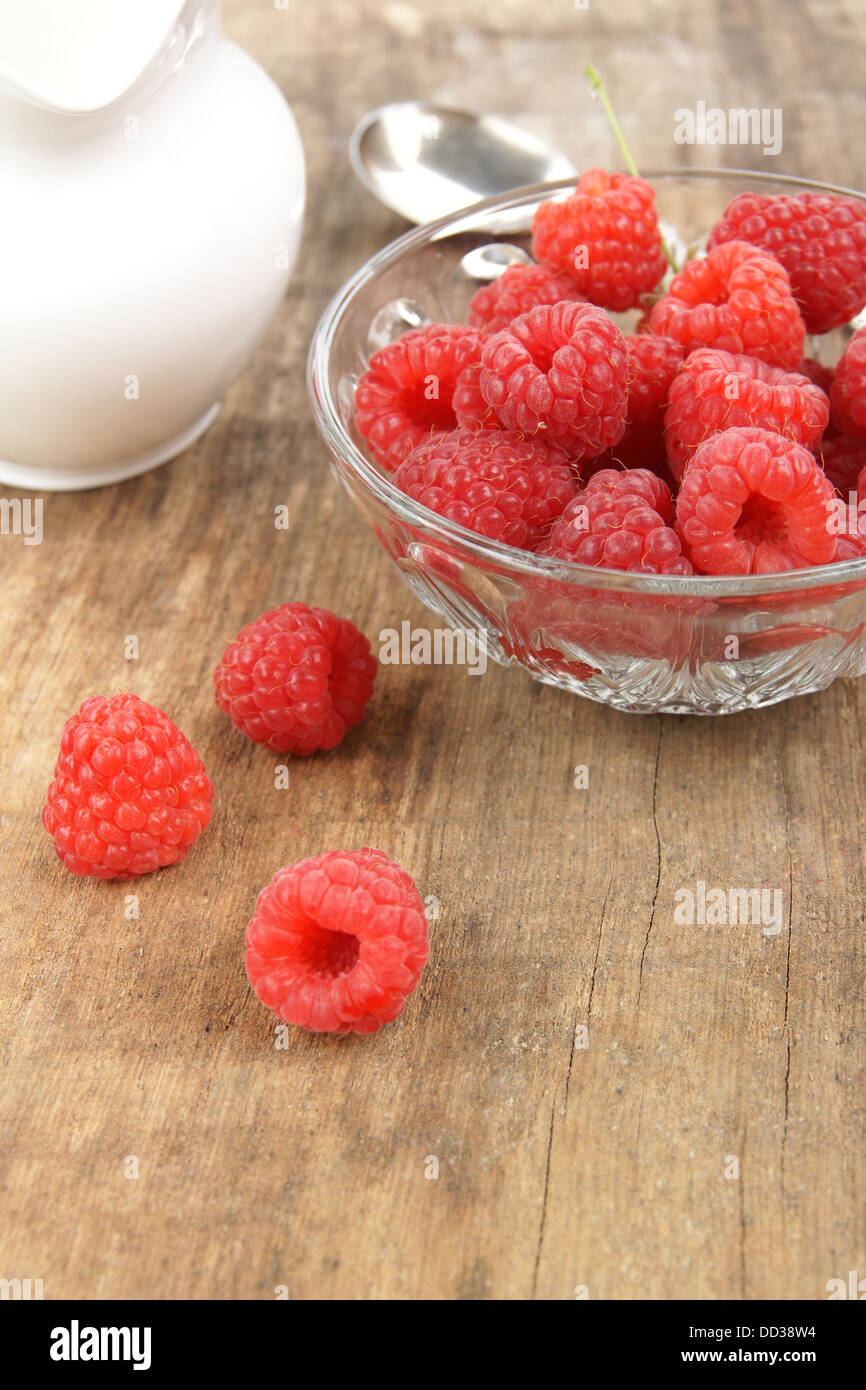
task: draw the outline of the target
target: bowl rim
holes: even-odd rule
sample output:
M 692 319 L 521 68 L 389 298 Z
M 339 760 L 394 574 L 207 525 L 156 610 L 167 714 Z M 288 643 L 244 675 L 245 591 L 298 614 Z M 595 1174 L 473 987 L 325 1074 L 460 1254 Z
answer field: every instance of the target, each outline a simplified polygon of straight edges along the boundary
M 559 560 L 489 539 L 417 503 L 401 490 L 367 458 L 347 432 L 331 388 L 328 368 L 331 342 L 358 292 L 406 253 L 463 231 L 475 230 L 480 216 L 513 209 L 575 187 L 575 176 L 560 180 L 529 185 L 476 202 L 468 207 L 405 232 L 370 257 L 338 289 L 322 312 L 312 337 L 307 358 L 307 392 L 316 425 L 337 465 L 346 469 L 393 514 L 449 545 L 457 544 L 482 562 L 539 579 L 579 583 L 583 587 L 682 597 L 695 596 L 718 599 L 815 590 L 866 579 L 866 557 L 775 574 L 724 576 L 702 575 L 654 575 Z M 641 176 L 649 181 L 666 179 L 738 181 L 853 197 L 866 204 L 866 193 L 841 186 L 784 174 L 773 175 L 751 170 L 700 168 L 641 170 Z

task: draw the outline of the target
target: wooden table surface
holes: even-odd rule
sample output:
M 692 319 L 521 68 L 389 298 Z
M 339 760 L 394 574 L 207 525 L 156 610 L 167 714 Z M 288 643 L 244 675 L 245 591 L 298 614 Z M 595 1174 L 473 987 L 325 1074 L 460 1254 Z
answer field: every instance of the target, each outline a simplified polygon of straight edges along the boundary
M 260 610 L 294 598 L 350 614 L 374 641 L 382 628 L 429 621 L 333 482 L 304 397 L 304 353 L 319 312 L 344 278 L 405 225 L 374 202 L 349 174 L 345 141 L 360 113 L 385 101 L 423 95 L 511 114 L 585 163 L 617 163 L 613 142 L 580 74 L 589 60 L 605 72 L 638 161 L 765 165 L 760 151 L 675 146 L 673 110 L 697 103 L 783 108 L 784 146 L 772 169 L 862 186 L 864 15 L 860 0 L 686 0 L 532 4 L 527 0 L 330 0 L 324 5 L 227 0 L 226 30 L 261 61 L 293 102 L 308 157 L 309 205 L 302 254 L 285 303 L 209 433 L 182 457 L 143 478 L 95 492 L 45 496 L 43 545 L 0 538 L 2 577 L 2 1032 L 0 1276 L 43 1278 L 45 1298 L 319 1298 L 323 1299 L 826 1298 L 827 1280 L 866 1270 L 864 1218 L 864 781 L 861 747 L 866 687 L 852 682 L 765 711 L 714 719 L 626 716 L 536 684 L 522 671 L 492 667 L 482 680 L 451 668 L 383 667 L 365 725 L 333 753 L 292 764 L 289 789 L 274 788 L 274 756 L 235 733 L 213 705 L 209 677 L 225 643 Z M 429 966 L 402 1019 L 373 1037 L 335 1039 L 292 1030 L 288 1049 L 275 1048 L 274 1019 L 248 990 L 241 941 L 257 892 L 280 865 L 323 850 L 368 844 L 400 860 L 439 905 Z M 132 689 L 174 715 L 202 754 L 219 792 L 212 825 L 182 865 L 129 885 L 77 880 L 61 869 L 38 819 L 63 720 L 89 693 Z M 674 894 L 697 882 L 782 888 L 782 927 L 677 925 Z M 290 506 L 291 530 L 274 531 L 276 505 Z M 129 634 L 139 637 L 139 660 L 123 656 Z M 589 768 L 589 788 L 574 787 L 576 765 Z

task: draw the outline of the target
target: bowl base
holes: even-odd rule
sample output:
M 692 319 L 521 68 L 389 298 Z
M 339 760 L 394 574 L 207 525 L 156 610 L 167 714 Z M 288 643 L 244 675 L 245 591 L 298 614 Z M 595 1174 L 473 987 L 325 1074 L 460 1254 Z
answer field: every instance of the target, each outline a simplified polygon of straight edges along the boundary
M 685 665 L 673 669 L 667 661 L 647 658 L 617 664 L 615 668 L 582 681 L 552 666 L 513 661 L 527 669 L 534 679 L 630 714 L 720 715 L 738 713 L 770 706 L 790 698 L 821 692 L 840 677 L 856 677 L 863 674 L 864 655 L 858 643 L 846 659 L 840 656 L 838 643 L 828 642 L 826 652 L 816 651 L 815 645 L 792 649 L 780 657 L 733 663 L 703 663 L 695 670 Z M 507 658 L 501 664 L 513 664 Z

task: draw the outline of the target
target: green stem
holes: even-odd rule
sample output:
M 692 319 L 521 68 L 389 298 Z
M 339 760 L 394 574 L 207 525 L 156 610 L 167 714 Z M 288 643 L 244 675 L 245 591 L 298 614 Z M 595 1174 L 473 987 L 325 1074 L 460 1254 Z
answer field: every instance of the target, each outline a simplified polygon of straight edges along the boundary
M 593 66 L 589 65 L 584 69 L 592 91 L 598 94 L 622 153 L 625 164 L 632 176 L 639 177 L 639 172 L 606 91 L 605 85 L 601 76 Z
M 640 177 L 638 170 L 612 105 L 607 94 L 604 82 L 597 70 L 591 65 L 587 65 L 585 70 L 592 92 L 598 94 L 618 144 L 627 168 L 633 177 Z M 671 270 L 676 273 L 677 265 L 663 236 L 661 238 L 663 250 Z

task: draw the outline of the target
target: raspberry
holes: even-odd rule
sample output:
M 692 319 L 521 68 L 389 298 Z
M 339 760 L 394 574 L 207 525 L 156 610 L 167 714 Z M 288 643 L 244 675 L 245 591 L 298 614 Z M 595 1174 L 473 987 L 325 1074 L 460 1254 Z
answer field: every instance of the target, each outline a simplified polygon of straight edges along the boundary
M 689 261 L 671 283 L 670 290 L 653 307 L 650 320 L 653 332 L 671 337 L 682 344 L 689 353 L 700 347 L 712 347 L 738 354 L 746 354 L 789 370 L 796 370 L 802 360 L 805 329 L 784 268 L 773 257 L 744 242 L 731 241 L 712 249 L 706 257 Z
M 126 880 L 181 861 L 209 821 L 214 789 L 194 748 L 165 713 L 131 693 L 108 697 L 97 695 L 86 700 L 64 725 L 55 772 L 42 813 L 43 825 L 53 837 L 57 855 L 72 874 Z
M 856 493 L 856 498 L 847 499 L 850 524 L 846 534 L 838 536 L 834 559 L 839 560 L 866 557 L 866 464 L 859 473 L 856 486 L 850 490 Z
M 685 357 L 683 346 L 671 339 L 649 333 L 629 335 L 624 339 L 629 358 L 628 424 L 661 424 L 667 401 L 667 392 Z
M 529 439 L 518 431 L 464 429 L 435 437 L 418 445 L 394 475 L 395 485 L 418 502 L 450 520 L 487 537 L 521 548 L 532 549 L 538 544 L 575 492 L 575 476 L 565 454 L 539 435 Z
M 801 309 L 808 333 L 822 334 L 851 320 L 866 304 L 866 208 L 854 198 L 806 192 L 794 196 L 742 194 L 734 198 L 709 236 L 710 248 L 731 241 L 748 242 L 774 255 L 788 273 L 793 294 Z
M 835 538 L 834 563 L 866 557 L 866 456 L 866 441 L 847 441 L 861 451 L 859 472 L 850 480 L 850 474 L 845 488 L 837 487 L 842 494 L 842 501 L 837 499 L 836 510 L 842 525 Z M 838 436 L 841 442 L 845 436 Z
M 843 434 L 839 434 L 829 439 L 825 437 L 816 451 L 817 456 L 834 488 L 845 497 L 852 491 L 856 489 L 861 471 L 866 467 L 866 440 L 857 439 Z
M 622 450 L 622 441 L 611 450 L 591 460 L 581 464 L 580 474 L 582 481 L 588 481 L 599 472 L 612 469 L 619 473 L 641 467 L 651 472 L 664 483 L 670 492 L 674 493 L 678 485 L 668 468 L 663 450 L 649 426 L 636 425 L 627 429 L 628 452 Z M 641 449 L 641 435 L 644 441 Z M 626 452 L 626 457 L 621 456 Z
M 800 374 L 805 376 L 826 395 L 829 404 L 832 387 L 835 376 L 835 370 L 823 364 L 816 359 L 806 357 L 797 369 Z M 831 414 L 822 436 L 822 443 L 836 436 L 839 432 L 833 422 Z M 811 445 L 813 452 L 817 451 L 817 445 Z
M 803 359 L 797 370 L 801 374 L 806 376 L 813 384 L 817 386 L 829 397 L 835 375 L 834 369 L 824 365 L 815 359 L 807 357 Z
M 311 608 L 300 602 L 288 602 L 245 626 L 226 650 L 214 673 L 216 704 L 247 737 L 276 751 L 303 756 L 337 746 L 349 729 L 360 723 L 371 695 L 377 667 L 367 639 L 352 622 L 322 608 Z
M 372 1033 L 401 1014 L 422 973 L 429 951 L 424 906 L 414 882 L 405 871 L 378 850 L 367 848 L 356 851 L 332 851 L 280 869 L 259 896 L 253 917 L 247 925 L 245 963 L 249 983 L 260 1000 L 286 1022 L 318 1032 Z
M 480 379 L 482 368 L 480 361 L 470 365 L 463 370 L 457 381 L 452 400 L 452 405 L 460 425 L 470 427 L 474 430 L 483 429 L 501 430 L 502 426 L 497 415 L 481 394 Z
M 866 437 L 866 329 L 860 329 L 850 340 L 836 368 L 835 378 L 831 390 L 831 401 L 834 424 L 844 433 L 858 437 Z
M 639 494 L 645 503 L 657 511 L 664 521 L 671 521 L 673 514 L 673 503 L 669 487 L 650 470 L 626 470 L 614 468 L 605 472 L 597 473 L 584 491 L 603 492 L 620 496 Z
M 580 176 L 575 193 L 563 201 L 544 201 L 535 212 L 532 229 L 532 249 L 536 259 L 571 277 L 579 291 L 595 303 L 617 312 L 636 306 L 642 293 L 653 290 L 664 276 L 667 263 L 659 230 L 654 191 L 648 181 L 621 173 L 609 173 L 601 169 L 592 169 Z
M 826 563 L 832 559 L 836 540 L 828 522 L 833 511 L 833 488 L 809 450 L 777 432 L 742 426 L 709 436 L 698 448 L 688 466 L 678 495 L 676 528 L 697 571 L 715 574 L 772 573 Z
M 543 265 L 515 264 L 510 266 L 494 281 L 481 287 L 474 296 L 470 304 L 469 323 L 487 333 L 494 333 L 508 326 L 512 320 L 540 304 L 552 304 L 566 300 L 581 301 L 585 298 L 577 289 L 573 279 L 556 273 Z
M 582 492 L 568 505 L 543 548 L 543 554 L 577 563 L 643 572 L 687 575 L 693 572 L 691 564 L 684 558 L 679 537 L 668 523 L 672 510 L 670 491 L 656 475 L 645 469 L 617 470 L 608 469 L 595 474 Z
M 622 334 L 604 310 L 587 303 L 564 302 L 551 306 L 539 306 L 514 320 L 510 327 L 485 339 L 479 383 L 481 397 L 492 407 L 504 427 L 531 434 L 544 429 L 548 438 L 576 460 L 597 455 L 617 442 L 624 431 L 628 374 L 628 359 Z M 461 414 L 461 424 L 473 423 Z
M 655 470 L 665 468 L 664 415 L 669 388 L 686 355 L 683 347 L 674 340 L 648 333 L 629 335 L 624 339 L 629 360 L 627 419 L 625 432 L 614 448 L 615 457 L 626 467 L 650 467 Z
M 836 544 L 831 562 L 836 563 L 866 557 L 866 536 L 858 534 L 845 534 L 835 537 Z
M 671 386 L 665 420 L 668 459 L 672 471 L 679 480 L 696 449 L 708 436 L 733 427 L 751 426 L 774 430 L 808 447 L 819 439 L 829 419 L 829 403 L 824 392 L 805 376 L 772 367 L 755 358 L 712 349 L 700 349 L 690 354 Z
M 376 461 L 390 472 L 399 465 L 415 445 L 434 431 L 446 431 L 456 427 L 457 420 L 452 404 L 455 385 L 464 367 L 480 359 L 482 336 L 477 329 L 464 325 L 433 324 L 406 333 L 396 341 L 374 352 L 367 370 L 358 381 L 355 398 L 355 423 Z

